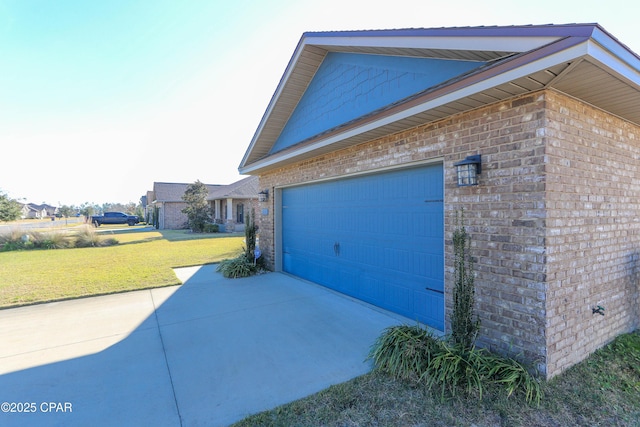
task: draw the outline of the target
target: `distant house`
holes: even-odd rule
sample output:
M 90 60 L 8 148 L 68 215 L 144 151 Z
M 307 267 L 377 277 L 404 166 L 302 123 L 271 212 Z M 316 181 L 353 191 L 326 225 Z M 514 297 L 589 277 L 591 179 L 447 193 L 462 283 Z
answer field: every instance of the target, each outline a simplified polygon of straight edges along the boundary
M 58 208 L 56 207 L 45 204 L 37 204 L 30 203 L 22 205 L 22 212 L 21 217 L 24 219 L 40 219 L 52 216 L 55 216 L 58 212 Z
M 264 260 L 271 268 L 304 278 L 426 324 L 446 333 L 450 332 L 454 256 L 451 241 L 456 224 L 455 213 L 464 210 L 475 260 L 477 308 L 481 321 L 480 344 L 491 349 L 522 354 L 550 378 L 562 372 L 617 336 L 640 327 L 640 57 L 597 24 L 384 30 L 305 33 L 297 45 L 241 163 L 239 173 L 260 177 L 260 188 L 269 190 L 261 202 L 260 237 Z
M 205 184 L 209 192 L 207 199 L 210 205 L 213 219 L 217 223 L 221 225 L 221 229 L 226 232 L 243 231 L 247 213 L 258 205 L 258 177 L 248 177 L 228 185 L 217 185 Z M 187 205 L 182 198 L 190 183 L 178 183 L 154 182 L 153 190 L 148 192 L 143 198 L 147 202 L 145 208 L 147 220 L 151 218 L 154 209 L 158 209 L 158 220 L 160 229 L 183 229 L 188 227 L 188 218 L 182 211 Z

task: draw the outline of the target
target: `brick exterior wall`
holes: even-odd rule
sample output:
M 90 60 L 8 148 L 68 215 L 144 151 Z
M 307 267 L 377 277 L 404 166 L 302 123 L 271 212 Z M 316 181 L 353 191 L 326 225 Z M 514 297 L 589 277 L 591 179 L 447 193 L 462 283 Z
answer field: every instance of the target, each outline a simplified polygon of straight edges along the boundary
M 185 202 L 164 202 L 160 212 L 160 227 L 166 229 L 181 229 L 188 228 L 187 223 L 188 219 L 186 215 L 180 211 L 188 206 Z
M 640 310 L 639 282 L 640 254 L 640 128 L 595 108 L 556 93 L 549 93 L 547 97 L 547 277 L 547 365 L 550 372 L 557 373 L 576 363 L 619 334 L 631 331 L 639 326 Z M 605 307 L 605 316 L 593 314 L 592 308 L 598 305 Z
M 379 139 L 271 171 L 260 176 L 260 188 L 268 188 L 273 196 L 277 187 L 443 158 L 445 175 L 445 277 L 446 329 L 450 327 L 453 257 L 451 239 L 457 210 L 464 209 L 475 261 L 477 310 L 482 322 L 480 344 L 502 353 L 520 353 L 546 376 L 551 377 L 581 360 L 619 333 L 629 331 L 638 326 L 638 268 L 640 237 L 638 232 L 640 173 L 636 165 L 640 156 L 640 128 L 556 92 L 542 91 L 495 104 Z M 482 173 L 478 187 L 456 187 L 454 163 L 468 155 L 482 153 Z M 260 215 L 260 244 L 267 262 L 274 266 L 274 196 L 260 206 L 269 211 Z M 591 307 L 598 304 L 605 306 L 606 316 L 592 315 Z

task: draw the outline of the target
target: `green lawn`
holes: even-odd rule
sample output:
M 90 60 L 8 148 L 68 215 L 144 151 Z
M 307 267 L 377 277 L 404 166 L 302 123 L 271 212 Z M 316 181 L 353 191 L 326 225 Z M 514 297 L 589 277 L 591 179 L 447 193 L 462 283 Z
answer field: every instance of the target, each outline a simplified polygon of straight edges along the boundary
M 171 268 L 219 262 L 223 259 L 235 257 L 242 249 L 243 237 L 224 234 L 194 234 L 183 230 L 161 231 L 138 227 L 105 226 L 98 229 L 100 235 L 117 239 L 118 245 L 106 247 L 0 252 L 0 308 L 87 296 L 180 284 Z

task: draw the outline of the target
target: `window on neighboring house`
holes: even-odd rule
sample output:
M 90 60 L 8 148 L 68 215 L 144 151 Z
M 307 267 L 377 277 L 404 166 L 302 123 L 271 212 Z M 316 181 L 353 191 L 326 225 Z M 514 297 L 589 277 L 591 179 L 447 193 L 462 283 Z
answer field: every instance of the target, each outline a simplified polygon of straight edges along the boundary
M 236 216 L 237 214 L 236 222 L 239 224 L 243 224 L 244 222 L 244 205 L 240 203 L 240 204 L 237 205 Z

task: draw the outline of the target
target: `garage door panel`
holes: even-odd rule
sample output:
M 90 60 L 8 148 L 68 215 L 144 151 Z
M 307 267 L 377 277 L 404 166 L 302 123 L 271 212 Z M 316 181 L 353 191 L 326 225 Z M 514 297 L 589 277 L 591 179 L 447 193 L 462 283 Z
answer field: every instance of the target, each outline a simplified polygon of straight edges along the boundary
M 360 284 L 360 291 L 362 295 L 362 299 L 373 304 L 379 304 L 384 298 L 385 282 L 379 278 L 366 273 L 363 273 L 361 277 Z
M 414 301 L 415 306 L 421 308 L 420 314 L 416 320 L 440 330 L 444 330 L 444 295 L 434 292 L 427 292 L 416 293 Z
M 412 301 L 413 297 L 413 293 L 403 286 L 401 286 L 395 282 L 385 284 L 385 290 L 384 303 L 387 308 L 398 313 L 403 314 L 412 312 L 413 305 Z
M 443 234 L 443 210 L 442 165 L 435 165 L 414 169 L 407 169 L 288 188 L 282 191 L 282 228 L 283 270 L 435 327 L 444 323 L 443 277 L 444 273 Z

